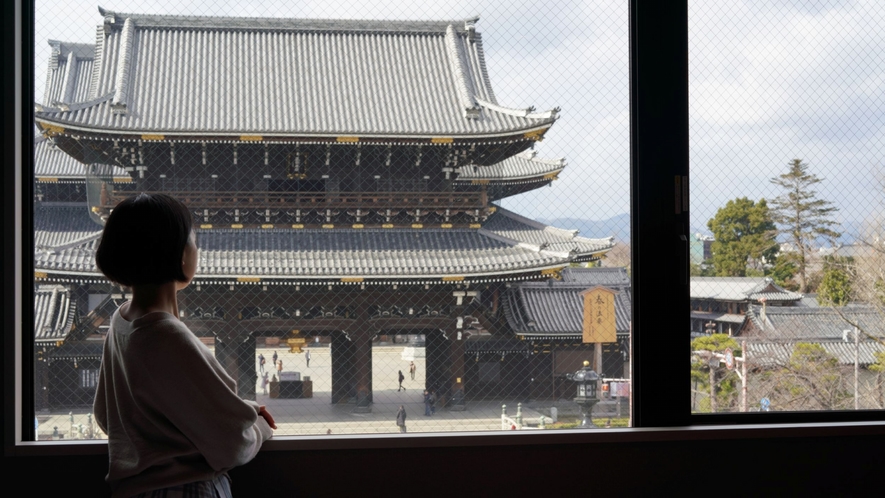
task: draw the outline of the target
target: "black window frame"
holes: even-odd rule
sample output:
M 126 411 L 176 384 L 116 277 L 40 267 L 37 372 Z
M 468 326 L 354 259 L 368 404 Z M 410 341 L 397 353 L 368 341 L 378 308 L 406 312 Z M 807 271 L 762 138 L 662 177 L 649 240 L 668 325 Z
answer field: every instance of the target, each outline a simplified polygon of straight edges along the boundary
M 633 426 L 640 429 L 598 432 L 564 431 L 511 434 L 421 434 L 419 438 L 397 439 L 386 436 L 336 438 L 282 438 L 265 445 L 270 450 L 430 447 L 577 443 L 600 441 L 648 441 L 664 437 L 676 440 L 696 437 L 697 433 L 684 428 L 707 426 L 712 430 L 751 430 L 765 438 L 765 430 L 848 434 L 864 434 L 881 430 L 885 411 L 785 412 L 691 415 L 685 331 L 690 330 L 688 185 L 689 167 L 688 90 L 688 1 L 630 0 L 631 219 L 634 314 L 633 376 L 634 382 Z M 28 257 L 33 247 L 32 215 L 33 141 L 29 131 L 33 129 L 33 0 L 4 5 L 6 59 L 19 64 L 19 78 L 6 78 L 3 85 L 6 167 L 4 171 L 4 313 L 4 454 L 97 454 L 107 451 L 101 442 L 56 444 L 24 443 L 33 439 L 33 341 L 26 340 L 33 295 L 33 260 Z M 14 332 L 17 324 L 26 331 L 18 338 Z M 19 265 L 13 256 L 17 248 L 23 258 Z M 20 245 L 9 243 L 20 235 Z M 21 280 L 10 278 L 20 270 Z

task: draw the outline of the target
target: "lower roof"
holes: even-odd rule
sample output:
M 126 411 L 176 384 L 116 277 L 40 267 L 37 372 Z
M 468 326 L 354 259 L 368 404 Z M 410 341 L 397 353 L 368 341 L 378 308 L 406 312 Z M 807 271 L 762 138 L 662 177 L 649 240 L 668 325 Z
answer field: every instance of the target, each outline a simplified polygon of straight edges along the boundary
M 612 239 L 589 239 L 577 236 L 575 232 L 548 227 L 499 208 L 480 228 L 426 229 L 204 229 L 197 230 L 200 255 L 197 281 L 263 280 L 302 281 L 328 283 L 346 281 L 350 283 L 366 280 L 451 280 L 468 279 L 501 280 L 524 278 L 527 273 L 561 268 L 573 261 L 597 257 L 613 247 Z M 36 239 L 43 242 L 35 252 L 36 271 L 61 277 L 98 277 L 93 255 L 100 235 L 100 227 L 91 221 L 87 210 L 68 207 L 38 206 L 35 210 Z

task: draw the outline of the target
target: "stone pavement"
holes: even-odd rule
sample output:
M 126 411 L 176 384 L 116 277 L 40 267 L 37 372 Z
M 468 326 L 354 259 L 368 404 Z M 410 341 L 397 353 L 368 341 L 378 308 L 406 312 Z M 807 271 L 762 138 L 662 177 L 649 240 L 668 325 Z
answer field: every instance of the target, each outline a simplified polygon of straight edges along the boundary
M 256 371 L 258 353 L 264 354 L 267 360 L 266 369 L 271 375 L 277 371 L 270 369 L 274 350 L 283 362 L 283 372 L 300 372 L 303 378 L 308 375 L 313 383 L 313 399 L 272 399 L 262 393 L 259 380 L 257 402 L 266 405 L 275 418 L 278 428 L 275 435 L 324 435 L 330 430 L 334 434 L 398 433 L 395 417 L 400 404 L 406 408 L 408 432 L 501 431 L 502 404 L 506 404 L 508 415 L 514 417 L 517 411 L 517 400 L 468 401 L 466 411 L 450 411 L 445 407 L 438 408 L 433 417 L 424 416 L 423 394 L 425 366 L 424 357 L 414 358 L 417 369 L 416 379 L 411 381 L 408 371 L 409 358 L 402 358 L 403 345 L 373 347 L 373 404 L 371 413 L 359 414 L 353 412 L 354 404 L 331 404 L 331 360 L 329 347 L 310 348 L 312 357 L 308 368 L 303 354 L 294 354 L 283 348 L 259 348 L 256 354 Z M 64 439 L 79 438 L 79 428 L 75 428 L 72 435 L 69 411 L 38 416 L 40 437 L 51 435 L 54 425 L 65 435 Z M 522 412 L 525 425 L 536 425 L 541 414 L 524 404 Z M 87 423 L 88 409 L 74 410 L 75 425 Z M 406 378 L 403 384 L 406 390 L 397 392 L 397 370 L 402 370 Z M 97 436 L 103 436 L 96 428 Z M 87 427 L 83 434 L 90 433 Z

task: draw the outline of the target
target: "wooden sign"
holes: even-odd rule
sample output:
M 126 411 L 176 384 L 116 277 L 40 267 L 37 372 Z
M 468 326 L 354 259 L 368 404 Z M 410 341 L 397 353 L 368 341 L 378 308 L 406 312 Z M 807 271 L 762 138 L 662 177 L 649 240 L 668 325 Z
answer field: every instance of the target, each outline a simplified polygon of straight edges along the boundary
M 583 300 L 583 324 L 582 339 L 584 343 L 609 343 L 617 341 L 616 332 L 615 297 L 617 292 L 601 286 L 597 286 L 581 293 Z

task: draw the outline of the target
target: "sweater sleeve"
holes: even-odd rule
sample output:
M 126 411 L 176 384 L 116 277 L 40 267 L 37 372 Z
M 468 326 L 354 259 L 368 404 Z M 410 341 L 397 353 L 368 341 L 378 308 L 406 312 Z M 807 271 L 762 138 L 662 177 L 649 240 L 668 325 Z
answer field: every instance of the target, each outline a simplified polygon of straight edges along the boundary
M 167 430 L 180 432 L 195 446 L 215 471 L 223 471 L 248 462 L 257 454 L 263 442 L 271 437 L 272 431 L 264 418 L 258 415 L 257 405 L 240 399 L 235 392 L 235 383 L 205 346 L 180 322 L 167 320 L 160 323 L 150 333 L 141 335 L 139 348 L 133 348 L 141 351 L 137 358 L 130 359 L 142 363 L 128 371 L 144 377 L 130 381 L 130 386 L 139 391 L 135 393 L 143 409 L 156 411 L 155 420 L 169 420 Z

